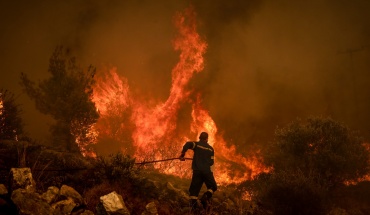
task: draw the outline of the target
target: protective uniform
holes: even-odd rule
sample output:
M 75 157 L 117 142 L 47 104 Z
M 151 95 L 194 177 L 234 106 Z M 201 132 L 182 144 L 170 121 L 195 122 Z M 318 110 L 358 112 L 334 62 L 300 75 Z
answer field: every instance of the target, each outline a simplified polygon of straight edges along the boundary
M 194 151 L 192 166 L 193 172 L 191 184 L 189 190 L 192 209 L 196 208 L 198 196 L 202 186 L 204 182 L 208 190 L 202 195 L 201 202 L 204 208 L 207 209 L 209 201 L 212 196 L 213 192 L 217 191 L 217 185 L 213 174 L 212 169 L 214 162 L 214 148 L 207 143 L 208 139 L 208 135 L 206 132 L 202 132 L 199 137 L 200 141 L 198 142 L 186 142 L 183 148 L 180 156 L 180 160 L 184 160 L 185 152 L 190 149 Z

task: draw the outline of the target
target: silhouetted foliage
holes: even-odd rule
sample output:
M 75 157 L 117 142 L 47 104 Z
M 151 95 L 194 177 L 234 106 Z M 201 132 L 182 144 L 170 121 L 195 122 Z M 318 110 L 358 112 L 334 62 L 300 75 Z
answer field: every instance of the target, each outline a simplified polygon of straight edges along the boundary
M 305 121 L 297 120 L 293 122 L 284 128 L 276 129 L 276 140 L 271 145 L 269 152 L 265 158 L 267 164 L 273 166 L 275 172 L 284 171 L 288 170 L 293 171 L 299 170 L 307 177 L 315 173 L 318 177 L 318 182 L 330 189 L 345 182 L 358 179 L 369 173 L 369 153 L 366 149 L 360 136 L 345 126 L 329 118 L 310 118 Z
M 344 186 L 347 181 L 355 181 L 369 173 L 369 153 L 366 148 L 359 135 L 351 131 L 345 126 L 329 118 L 322 118 L 314 117 L 309 118 L 305 121 L 297 120 L 283 128 L 276 129 L 276 138 L 265 154 L 265 163 L 274 168 L 271 172 L 261 174 L 251 182 L 246 182 L 240 185 L 241 189 L 251 194 L 253 200 L 259 203 L 258 214 L 264 214 L 268 213 L 277 214 L 325 214 L 329 211 L 335 203 L 332 200 L 333 193 Z
M 14 94 L 9 91 L 4 89 L 0 89 L 0 139 L 5 140 L 17 140 L 22 133 L 23 135 L 23 123 L 21 117 L 20 118 L 21 111 L 20 106 L 15 103 L 15 99 Z
M 250 184 L 255 192 L 253 197 L 256 202 L 259 202 L 259 210 L 257 214 L 267 214 L 270 212 L 277 215 L 294 215 L 298 214 L 305 215 L 315 214 L 319 215 L 325 213 L 327 209 L 326 204 L 326 193 L 325 189 L 316 183 L 315 176 L 306 177 L 302 172 L 298 171 L 294 172 L 286 171 L 277 172 L 267 174 L 263 173 Z
M 77 63 L 75 58 L 70 56 L 62 47 L 57 47 L 50 58 L 48 71 L 51 76 L 43 81 L 39 81 L 37 87 L 25 74 L 21 73 L 21 84 L 29 97 L 35 101 L 36 107 L 40 112 L 50 115 L 56 120 L 55 124 L 51 126 L 51 131 L 56 145 L 61 145 L 65 148 L 70 151 L 78 150 L 76 142 L 78 142 L 83 151 L 88 151 L 88 147 L 95 137 L 91 135 L 91 127 L 97 120 L 99 116 L 92 99 L 93 91 L 92 87 L 94 83 L 95 68 L 90 66 L 87 70 L 81 68 Z
M 363 181 L 356 184 L 340 187 L 342 188 L 336 190 L 331 196 L 332 200 L 336 206 L 348 212 L 345 214 L 354 215 L 361 215 L 370 214 L 370 181 Z M 329 215 L 335 215 L 340 213 L 332 213 Z

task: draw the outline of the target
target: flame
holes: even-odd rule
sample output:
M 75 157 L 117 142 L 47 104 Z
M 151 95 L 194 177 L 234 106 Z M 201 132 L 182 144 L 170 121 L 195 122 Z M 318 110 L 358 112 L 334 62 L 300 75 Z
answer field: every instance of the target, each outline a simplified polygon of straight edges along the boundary
M 169 97 L 164 103 L 158 104 L 153 110 L 147 107 L 138 103 L 134 103 L 134 111 L 132 119 L 135 123 L 136 129 L 133 134 L 133 138 L 138 149 L 138 157 L 143 151 L 147 151 L 148 147 L 153 149 L 157 148 L 157 143 L 160 142 L 168 147 L 171 141 L 172 135 L 176 128 L 177 113 L 180 107 L 180 106 L 189 95 L 189 93 L 185 90 L 187 85 L 194 73 L 200 72 L 203 68 L 204 64 L 203 55 L 205 53 L 207 45 L 205 41 L 202 40 L 196 30 L 195 16 L 194 12 L 191 8 L 185 11 L 185 14 L 177 14 L 175 18 L 175 24 L 179 32 L 177 38 L 173 41 L 174 49 L 180 52 L 180 57 L 178 62 L 172 71 L 172 84 Z M 154 150 L 152 158 L 161 158 L 160 154 Z
M 194 95 L 188 88 L 189 82 L 194 75 L 202 71 L 204 67 L 204 56 L 208 44 L 197 34 L 195 12 L 191 7 L 182 12 L 175 15 L 175 25 L 178 31 L 178 35 L 173 42 L 174 49 L 179 52 L 179 61 L 172 70 L 172 83 L 168 99 L 153 107 L 134 98 L 131 94 L 127 79 L 118 75 L 116 68 L 111 69 L 104 77 L 100 77 L 94 90 L 94 101 L 101 115 L 96 125 L 100 137 L 107 136 L 123 143 L 122 138 L 127 134 L 131 134 L 131 141 L 134 149 L 132 153 L 137 160 L 151 160 L 178 157 L 184 143 L 192 137 L 198 137 L 201 131 L 209 132 L 209 141 L 215 150 L 215 177 L 219 184 L 239 183 L 252 178 L 259 173 L 269 171 L 269 169 L 263 166 L 258 152 L 254 156 L 247 158 L 238 153 L 235 145 L 228 146 L 223 138 L 219 133 L 216 124 L 207 110 L 203 108 L 200 93 L 195 96 L 195 101 L 189 98 Z M 186 177 L 190 175 L 190 163 L 175 161 L 171 162 L 153 164 L 153 166 L 164 173 Z M 181 132 L 179 128 L 178 114 L 183 105 L 191 105 L 191 123 L 187 132 Z
M 79 132 L 73 133 L 72 131 L 72 134 L 75 138 L 75 140 L 80 149 L 81 154 L 86 157 L 86 156 L 89 157 L 96 158 L 97 155 L 96 154 L 91 148 L 90 150 L 90 145 L 95 144 L 97 140 L 99 133 L 96 129 L 95 126 L 95 124 L 93 124 L 88 127 L 83 129 L 86 131 L 86 134 L 82 133 L 84 132 Z M 76 128 L 81 128 L 81 126 L 77 123 L 73 123 L 72 121 L 72 128 L 75 128 L 71 130 L 76 131 L 78 130 Z
M 132 104 L 130 90 L 127 79 L 118 75 L 117 72 L 117 68 L 111 68 L 108 73 L 96 76 L 97 81 L 94 88 L 93 100 L 100 115 L 100 117 L 95 125 L 95 128 L 98 133 L 98 141 L 107 137 L 112 140 L 122 143 L 127 142 L 127 136 L 131 135 L 128 132 L 132 130 L 129 118 L 129 114 Z M 123 146 L 121 151 L 129 153 L 129 150 Z
M 117 68 L 112 68 L 106 76 L 98 77 L 98 81 L 94 88 L 94 93 L 93 100 L 100 114 L 104 118 L 105 116 L 112 115 L 119 116 L 123 112 L 131 105 L 131 101 L 130 96 L 128 83 L 127 79 L 118 76 L 117 72 Z
M 2 95 L 0 92 L 0 117 L 3 113 L 3 102 Z
M 271 169 L 266 167 L 262 164 L 261 156 L 257 156 L 259 152 L 249 158 L 247 158 L 238 153 L 235 145 L 227 146 L 226 142 L 222 136 L 218 135 L 217 128 L 215 123 L 207 111 L 202 108 L 200 102 L 200 94 L 197 97 L 197 102 L 193 104 L 193 108 L 192 115 L 193 121 L 191 125 L 191 130 L 199 134 L 203 131 L 208 131 L 209 135 L 209 144 L 214 146 L 215 152 L 215 166 L 216 164 L 215 176 L 220 184 L 240 183 L 243 181 L 251 179 L 257 175 L 262 172 L 267 172 Z

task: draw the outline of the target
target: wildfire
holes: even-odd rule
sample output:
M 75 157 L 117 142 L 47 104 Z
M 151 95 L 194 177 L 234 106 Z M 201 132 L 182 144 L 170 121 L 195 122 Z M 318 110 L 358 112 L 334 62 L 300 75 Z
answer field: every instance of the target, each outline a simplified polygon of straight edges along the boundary
M 80 124 L 72 122 L 72 130 L 76 132 L 76 133 L 71 132 L 75 138 L 75 140 L 80 149 L 81 155 L 96 158 L 96 153 L 91 149 L 88 147 L 92 144 L 94 144 L 97 142 L 97 138 L 99 134 L 94 125 L 92 125 L 87 128 L 83 128 L 83 131 L 77 132 L 75 131 L 81 130 L 82 126 Z M 85 134 L 82 132 L 86 131 L 86 133 Z
M 180 53 L 179 61 L 172 71 L 172 84 L 169 96 L 167 100 L 152 107 L 147 104 L 136 100 L 131 96 L 127 79 L 118 75 L 115 67 L 104 76 L 98 79 L 94 92 L 94 100 L 101 116 L 95 127 L 99 132 L 99 136 L 107 136 L 121 142 L 126 134 L 130 134 L 132 139 L 133 155 L 138 160 L 152 160 L 178 157 L 184 143 L 188 140 L 197 140 L 188 137 L 197 137 L 203 131 L 207 131 L 209 135 L 209 141 L 215 150 L 215 176 L 218 183 L 223 184 L 237 183 L 250 179 L 259 173 L 269 171 L 262 164 L 257 154 L 251 158 L 247 158 L 237 153 L 235 146 L 228 146 L 218 131 L 215 123 L 207 110 L 202 107 L 201 94 L 195 95 L 195 102 L 188 98 L 194 95 L 186 88 L 193 75 L 202 71 L 204 66 L 204 55 L 208 44 L 197 34 L 195 14 L 192 8 L 188 8 L 183 12 L 175 15 L 175 25 L 178 31 L 178 35 L 173 42 L 174 49 Z M 191 164 L 178 161 L 163 163 L 155 163 L 154 167 L 165 173 L 181 176 L 189 176 L 189 171 L 184 171 L 184 165 L 189 170 Z M 178 113 L 182 106 L 190 103 L 192 109 L 191 116 L 192 120 L 189 126 L 189 131 L 182 134 L 178 128 Z

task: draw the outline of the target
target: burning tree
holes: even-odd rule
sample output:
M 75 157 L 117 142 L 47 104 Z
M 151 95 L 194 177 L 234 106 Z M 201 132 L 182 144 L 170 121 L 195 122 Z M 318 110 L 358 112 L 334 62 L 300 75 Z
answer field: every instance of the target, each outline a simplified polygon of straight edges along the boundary
M 17 140 L 19 136 L 23 133 L 23 125 L 22 120 L 20 117 L 20 113 L 21 111 L 19 107 L 15 102 L 14 94 L 7 90 L 1 88 L 0 93 L 0 139 Z
M 86 70 L 81 68 L 77 63 L 75 58 L 70 56 L 62 47 L 57 47 L 50 58 L 48 72 L 52 75 L 49 78 L 39 82 L 37 86 L 25 74 L 21 73 L 21 84 L 29 97 L 35 101 L 36 107 L 40 112 L 50 115 L 56 120 L 55 124 L 51 126 L 51 131 L 54 139 L 54 143 L 58 145 L 62 145 L 69 151 L 81 150 L 82 154 L 89 151 L 88 146 L 95 141 L 95 136 L 93 126 L 99 116 L 94 103 L 91 99 L 93 91 L 92 87 L 94 83 L 95 68 L 91 66 Z

